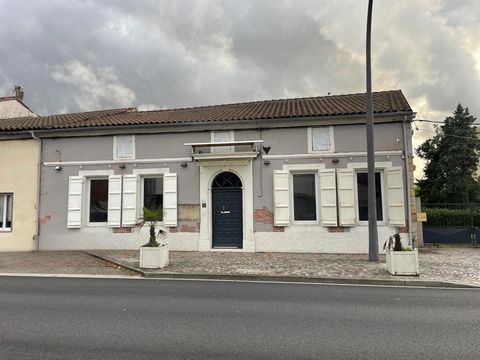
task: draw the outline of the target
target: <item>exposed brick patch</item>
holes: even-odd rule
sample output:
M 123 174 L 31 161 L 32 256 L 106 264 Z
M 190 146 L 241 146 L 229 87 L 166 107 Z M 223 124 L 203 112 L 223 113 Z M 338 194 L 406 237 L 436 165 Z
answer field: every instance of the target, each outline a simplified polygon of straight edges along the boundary
M 336 227 L 327 227 L 328 232 L 342 233 L 346 232 L 350 232 L 350 227 L 345 227 L 340 226 Z
M 120 227 L 116 228 L 112 228 L 113 233 L 131 233 L 133 228 L 131 227 Z
M 396 230 L 398 233 L 407 233 L 409 232 L 408 225 L 407 225 L 403 227 L 397 227 Z
M 273 232 L 284 232 L 285 228 L 281 226 L 273 226 L 272 229 Z
M 49 221 L 51 220 L 51 215 L 44 215 L 46 216 L 39 217 L 38 220 L 40 224 L 45 224 Z
M 178 231 L 177 227 L 169 227 L 169 232 L 172 233 L 177 233 Z
M 183 224 L 180 229 L 180 232 L 188 232 L 192 233 L 197 232 L 197 229 L 195 225 L 193 225 Z
M 254 222 L 266 224 L 272 224 L 274 223 L 274 219 L 273 212 L 268 209 L 269 208 L 263 207 L 260 209 L 255 209 L 254 212 Z

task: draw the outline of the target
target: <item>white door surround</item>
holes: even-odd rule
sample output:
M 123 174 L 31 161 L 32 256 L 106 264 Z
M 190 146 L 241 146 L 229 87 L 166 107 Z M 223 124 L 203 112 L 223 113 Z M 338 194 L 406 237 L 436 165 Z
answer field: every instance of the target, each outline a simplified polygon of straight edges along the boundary
M 253 233 L 253 185 L 252 162 L 238 162 L 232 161 L 231 163 L 225 162 L 221 164 L 204 162 L 200 164 L 200 223 L 200 228 L 199 251 L 224 251 L 255 252 L 255 245 Z M 242 180 L 243 222 L 243 249 L 214 249 L 212 245 L 212 208 L 211 185 L 214 178 L 220 173 L 227 171 L 234 173 Z

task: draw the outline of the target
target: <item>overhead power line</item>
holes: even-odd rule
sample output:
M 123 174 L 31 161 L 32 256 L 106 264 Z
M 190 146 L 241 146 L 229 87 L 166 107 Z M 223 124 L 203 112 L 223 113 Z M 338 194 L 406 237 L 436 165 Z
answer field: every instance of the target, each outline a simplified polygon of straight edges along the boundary
M 478 138 L 474 136 L 474 137 L 461 136 L 457 135 L 443 133 L 444 136 L 446 136 L 458 138 L 470 140 L 473 139 L 478 139 Z M 437 134 L 436 133 L 434 130 L 425 129 L 416 127 L 415 129 L 418 131 L 423 131 Z
M 421 122 L 441 124 L 445 124 L 445 122 L 444 121 L 436 120 L 419 119 L 415 119 L 412 121 L 417 122 L 415 121 Z M 472 123 L 472 125 L 479 125 L 480 127 L 480 123 Z

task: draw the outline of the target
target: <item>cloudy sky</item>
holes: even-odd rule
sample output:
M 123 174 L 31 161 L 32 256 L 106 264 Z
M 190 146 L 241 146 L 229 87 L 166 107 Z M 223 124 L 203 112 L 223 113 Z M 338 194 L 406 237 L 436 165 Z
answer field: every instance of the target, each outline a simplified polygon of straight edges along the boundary
M 91 1 L 48 0 L 42 1 L 0 0 L 0 95 L 9 95 L 14 84 L 21 84 L 26 91 L 25 103 L 41 115 L 137 105 L 142 109 L 168 108 L 276 98 L 364 92 L 364 50 L 367 0 L 309 1 L 247 0 Z M 458 101 L 469 107 L 472 114 L 480 116 L 480 0 L 375 0 L 373 20 L 373 90 L 402 89 L 419 118 L 440 120 L 453 111 Z M 415 135 L 416 144 L 432 133 L 420 130 Z M 423 123 L 419 128 L 432 129 Z

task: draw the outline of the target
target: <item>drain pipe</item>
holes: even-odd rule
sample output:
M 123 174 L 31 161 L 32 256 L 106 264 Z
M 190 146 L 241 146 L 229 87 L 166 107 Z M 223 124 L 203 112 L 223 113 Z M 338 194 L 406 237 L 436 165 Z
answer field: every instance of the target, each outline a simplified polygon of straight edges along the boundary
M 413 239 L 412 232 L 412 223 L 411 204 L 410 185 L 410 180 L 409 171 L 410 173 L 409 164 L 409 157 L 407 137 L 406 133 L 407 131 L 406 127 L 407 121 L 407 116 L 405 115 L 403 119 L 402 126 L 402 130 L 404 146 L 404 154 L 405 170 L 406 168 L 405 175 L 405 183 L 407 187 L 407 214 L 408 236 L 408 241 L 409 245 L 413 247 L 413 243 L 415 239 Z
M 40 222 L 40 215 L 41 183 L 41 179 L 42 163 L 41 163 L 43 151 L 43 145 L 41 139 L 37 137 L 33 131 L 28 131 L 32 138 L 38 141 L 40 149 L 39 154 L 37 168 L 37 199 L 36 203 L 37 208 L 36 211 L 37 215 L 36 224 L 36 233 L 34 236 L 34 251 L 38 251 L 39 249 Z

